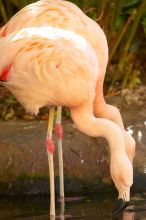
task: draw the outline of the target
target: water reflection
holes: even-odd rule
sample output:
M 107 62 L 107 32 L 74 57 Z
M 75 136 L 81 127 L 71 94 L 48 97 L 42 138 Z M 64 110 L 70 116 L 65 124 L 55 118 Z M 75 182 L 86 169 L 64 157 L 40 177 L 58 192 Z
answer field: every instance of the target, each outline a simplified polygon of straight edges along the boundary
M 133 205 L 129 205 L 121 214 L 121 215 L 120 217 L 120 213 L 119 213 L 111 219 L 114 220 L 142 220 L 146 219 L 145 217 L 145 213 L 142 212 L 146 212 L 146 211 L 145 207 L 144 209 L 142 204 L 140 207 L 141 208 L 138 208 Z
M 64 198 L 61 198 L 60 201 L 60 219 L 62 220 L 66 219 L 64 218 L 65 210 L 65 202 Z
M 72 202 L 69 200 L 64 202 L 64 200 L 56 203 L 56 218 L 54 217 L 50 218 L 49 213 L 49 199 L 42 199 L 22 200 L 14 201 L 8 200 L 4 200 L 0 201 L 0 219 L 3 220 L 11 219 L 22 220 L 22 219 L 29 220 L 35 220 L 33 219 L 42 220 L 54 220 L 58 219 L 63 220 L 69 219 L 96 220 L 138 220 L 146 219 L 146 204 L 145 200 L 137 200 L 138 198 L 132 203 L 135 205 L 129 205 L 124 211 L 119 213 L 112 219 L 112 211 L 115 204 L 115 197 L 110 200 L 105 196 L 107 198 L 94 199 L 90 198 L 86 198 L 83 200 L 77 200 Z
M 56 203 L 56 217 L 57 218 L 53 217 L 50 218 L 49 213 L 49 201 L 48 199 L 36 198 L 38 199 L 33 199 L 16 200 L 0 200 L 0 219 L 2 220 L 13 219 L 21 220 L 23 219 L 28 220 L 32 220 L 36 219 L 39 220 L 44 220 L 48 219 L 53 220 L 58 219 L 62 220 L 69 219 L 84 219 L 89 220 L 93 219 L 106 220 L 111 220 L 111 218 L 112 202 L 108 200 L 103 199 L 103 201 L 101 200 L 93 200 L 90 198 L 86 198 L 83 200 L 76 200 L 72 201 L 69 199 L 64 204 L 64 200 L 61 201 Z
M 135 220 L 135 215 L 136 217 L 135 212 L 131 211 L 131 212 L 125 210 L 123 213 L 123 220 Z M 134 210 L 134 206 L 130 205 L 132 206 L 128 206 L 128 209 Z

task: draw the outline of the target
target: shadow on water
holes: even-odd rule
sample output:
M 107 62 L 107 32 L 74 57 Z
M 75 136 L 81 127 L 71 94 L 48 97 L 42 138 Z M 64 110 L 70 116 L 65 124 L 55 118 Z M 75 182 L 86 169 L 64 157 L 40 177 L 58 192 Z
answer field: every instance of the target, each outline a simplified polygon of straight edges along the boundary
M 127 206 L 127 207 L 124 211 L 119 213 L 113 217 L 112 215 L 112 211 L 114 207 L 115 199 L 116 198 L 106 199 L 104 195 L 103 198 L 92 198 L 94 197 L 79 198 L 72 200 L 67 200 L 65 203 L 65 210 L 64 215 L 61 216 L 61 211 L 64 212 L 64 207 L 61 207 L 61 204 L 58 200 L 56 203 L 56 208 L 57 218 L 51 218 L 51 220 L 59 219 L 61 220 L 70 219 L 93 220 L 142 220 L 146 219 L 146 201 L 142 197 L 138 196 L 133 197 L 132 204 Z M 20 220 L 24 219 L 25 220 L 43 220 L 50 219 L 49 214 L 49 201 L 47 198 L 43 198 L 38 197 L 36 198 L 14 199 L 0 199 L 0 220 L 8 220 L 13 219 Z

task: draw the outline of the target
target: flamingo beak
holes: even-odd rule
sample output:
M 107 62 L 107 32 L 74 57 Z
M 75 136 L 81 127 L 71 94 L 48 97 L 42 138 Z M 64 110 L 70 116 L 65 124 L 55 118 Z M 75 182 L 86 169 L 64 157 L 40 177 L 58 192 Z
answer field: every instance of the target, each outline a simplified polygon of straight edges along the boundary
M 119 199 L 118 199 L 117 203 L 112 213 L 112 216 L 115 216 L 116 215 L 126 208 L 128 204 L 129 203 L 121 198 Z

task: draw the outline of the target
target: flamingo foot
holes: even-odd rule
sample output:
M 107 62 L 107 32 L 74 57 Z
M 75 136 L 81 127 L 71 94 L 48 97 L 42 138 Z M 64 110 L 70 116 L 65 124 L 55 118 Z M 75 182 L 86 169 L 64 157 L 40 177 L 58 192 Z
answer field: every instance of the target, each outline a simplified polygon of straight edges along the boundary
M 113 211 L 112 214 L 114 217 L 116 215 L 127 207 L 128 204 L 129 203 L 121 198 L 119 199 L 118 200 L 116 206 Z

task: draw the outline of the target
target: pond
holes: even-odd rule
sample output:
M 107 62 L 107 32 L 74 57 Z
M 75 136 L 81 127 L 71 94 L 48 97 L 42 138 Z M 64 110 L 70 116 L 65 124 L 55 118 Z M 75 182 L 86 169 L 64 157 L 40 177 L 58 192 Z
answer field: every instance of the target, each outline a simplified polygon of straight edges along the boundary
M 112 216 L 112 211 L 114 207 L 115 201 L 115 197 L 106 198 L 105 194 L 98 199 L 96 194 L 96 197 L 92 196 L 84 197 L 75 197 L 69 198 L 65 205 L 65 217 L 59 218 L 61 208 L 59 200 L 56 203 L 56 208 L 57 218 L 62 220 L 67 219 L 71 219 L 94 220 L 112 220 L 110 219 L 117 220 L 146 220 L 146 200 L 144 199 L 144 195 L 134 195 L 131 200 L 131 205 L 128 206 L 124 212 L 120 213 L 114 218 Z M 8 220 L 12 219 L 21 220 L 44 220 L 49 219 L 49 202 L 48 198 L 44 197 L 30 197 L 32 198 L 18 199 L 10 198 L 8 199 L 4 198 L 0 200 L 0 220 Z

